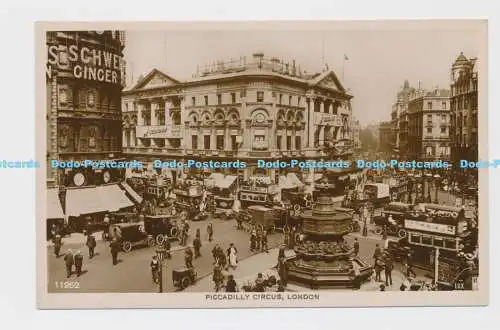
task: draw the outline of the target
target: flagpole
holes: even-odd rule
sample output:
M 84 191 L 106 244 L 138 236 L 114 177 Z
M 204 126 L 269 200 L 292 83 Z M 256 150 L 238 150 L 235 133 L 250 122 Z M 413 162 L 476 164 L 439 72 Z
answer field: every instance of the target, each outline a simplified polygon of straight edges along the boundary
M 346 58 L 344 53 L 343 59 L 342 72 L 342 82 L 344 82 L 344 76 L 345 68 L 345 64 Z

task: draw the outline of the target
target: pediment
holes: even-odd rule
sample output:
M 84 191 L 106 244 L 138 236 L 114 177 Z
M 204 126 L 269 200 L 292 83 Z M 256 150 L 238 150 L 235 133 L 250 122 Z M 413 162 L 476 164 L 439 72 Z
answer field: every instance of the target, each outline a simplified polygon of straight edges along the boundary
M 153 69 L 149 74 L 136 84 L 137 85 L 133 88 L 134 90 L 141 89 L 145 89 L 157 87 L 163 87 L 174 86 L 180 83 L 175 79 L 156 69 Z
M 328 72 L 330 73 L 323 77 L 316 83 L 316 85 L 327 89 L 339 91 L 341 91 L 342 92 L 346 90 L 344 88 L 336 76 L 333 72 Z

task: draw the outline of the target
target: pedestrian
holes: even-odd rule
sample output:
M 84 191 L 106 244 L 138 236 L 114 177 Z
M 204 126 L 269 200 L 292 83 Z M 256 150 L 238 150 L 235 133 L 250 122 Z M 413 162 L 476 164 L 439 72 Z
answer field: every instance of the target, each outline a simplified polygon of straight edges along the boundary
M 262 273 L 258 273 L 257 278 L 255 281 L 255 292 L 263 292 L 265 291 L 264 284 L 264 280 L 263 275 Z
M 379 246 L 379 244 L 376 244 L 376 245 L 373 256 L 374 261 L 374 265 L 375 264 L 377 260 L 382 254 L 382 252 Z
M 256 248 L 257 232 L 255 228 L 254 227 L 251 231 L 250 240 L 250 252 L 253 252 Z
M 183 232 L 182 239 L 182 245 L 187 245 L 188 240 L 188 236 L 190 227 L 188 221 L 186 220 L 185 219 L 182 231 Z
M 354 250 L 354 255 L 357 256 L 358 256 L 360 247 L 359 242 L 357 238 L 356 239 L 355 237 L 353 246 Z
M 58 258 L 59 258 L 61 246 L 62 244 L 62 240 L 61 235 L 57 234 L 55 234 L 55 236 L 53 238 L 54 249 L 54 253 L 57 259 Z
M 215 292 L 218 292 L 222 286 L 224 280 L 224 276 L 222 272 L 222 268 L 220 264 L 217 261 L 214 266 L 213 274 L 212 279 L 215 285 Z
M 277 263 L 276 268 L 279 268 L 280 263 L 282 259 L 285 259 L 285 245 L 281 245 L 279 248 L 278 252 Z
M 118 262 L 118 254 L 120 250 L 120 244 L 117 238 L 114 238 L 110 244 L 110 248 L 111 252 L 113 265 L 116 265 Z
M 382 281 L 381 277 L 381 273 L 384 268 L 384 266 L 382 261 L 379 257 L 378 259 L 376 259 L 374 268 L 376 276 L 375 277 L 375 281 L 380 282 Z
M 194 254 L 194 258 L 197 258 L 201 256 L 200 250 L 202 245 L 201 242 L 201 240 L 198 234 L 199 234 L 199 229 L 197 233 L 197 234 L 194 240 L 193 241 Z
M 214 264 L 218 262 L 217 261 L 219 256 L 219 244 L 218 246 L 217 242 L 212 250 L 212 254 L 214 259 Z
M 280 278 L 280 280 L 284 287 L 286 287 L 288 282 L 288 266 L 285 259 L 286 258 L 282 258 L 279 263 L 278 270 L 278 274 Z
M 209 242 L 212 242 L 213 238 L 213 227 L 212 223 L 209 223 L 207 226 L 207 230 L 208 238 Z
M 82 274 L 83 260 L 83 255 L 79 250 L 75 252 L 74 256 L 74 260 L 75 268 L 77 276 L 78 277 Z
M 392 281 L 392 272 L 394 267 L 392 257 L 387 253 L 384 261 L 385 281 L 385 285 L 388 286 L 392 286 L 393 282 Z
M 237 292 L 237 284 L 235 280 L 234 281 L 234 277 L 232 274 L 228 276 L 228 281 L 227 279 L 226 287 L 225 291 L 228 292 Z
M 64 257 L 64 261 L 66 266 L 67 278 L 69 278 L 72 274 L 72 270 L 74 263 L 74 258 L 73 253 L 71 249 L 69 249 L 66 253 Z
M 89 259 L 92 259 L 94 255 L 94 251 L 96 246 L 96 240 L 94 236 L 90 233 L 88 233 L 86 243 L 87 246 L 89 251 Z
M 289 249 L 293 249 L 295 245 L 296 234 L 297 230 L 295 226 L 293 226 L 289 234 L 289 241 L 288 239 L 289 245 Z
M 229 248 L 227 252 L 228 252 L 228 256 L 229 264 L 233 269 L 236 269 L 238 261 L 237 252 L 237 250 L 233 243 L 231 243 Z
M 159 262 L 156 255 L 154 255 L 150 264 L 151 271 L 152 275 L 152 279 L 154 283 L 158 283 L 159 278 L 158 274 L 159 268 Z
M 186 268 L 190 269 L 193 268 L 193 263 L 192 265 L 193 257 L 193 252 L 190 247 L 188 247 L 185 252 L 185 264 Z
M 256 230 L 255 247 L 256 250 L 259 251 L 261 247 L 261 243 L 262 233 L 263 230 L 261 226 L 258 226 L 257 230 Z
M 412 260 L 412 256 L 410 251 L 407 255 L 406 262 L 406 277 L 409 278 L 410 278 L 410 274 L 414 276 L 412 277 L 416 277 L 417 276 L 413 269 Z
M 264 230 L 262 234 L 261 241 L 261 248 L 263 252 L 268 253 L 269 253 L 268 248 L 268 242 L 267 231 Z

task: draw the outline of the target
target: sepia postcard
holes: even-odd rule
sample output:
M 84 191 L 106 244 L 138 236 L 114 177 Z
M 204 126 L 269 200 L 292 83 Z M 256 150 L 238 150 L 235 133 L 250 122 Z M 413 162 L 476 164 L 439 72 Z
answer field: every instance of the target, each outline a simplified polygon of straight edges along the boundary
M 487 306 L 489 294 L 488 261 L 488 170 L 500 164 L 488 159 L 487 102 L 487 20 L 377 20 L 371 21 L 150 22 L 36 22 L 37 158 L 42 166 L 37 175 L 37 300 L 39 309 L 123 308 L 363 307 L 368 306 Z

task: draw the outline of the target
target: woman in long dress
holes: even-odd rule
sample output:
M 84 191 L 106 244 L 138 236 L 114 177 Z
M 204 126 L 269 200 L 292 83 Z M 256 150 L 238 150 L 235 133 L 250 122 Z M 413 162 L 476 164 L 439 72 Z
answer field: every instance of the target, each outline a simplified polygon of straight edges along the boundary
M 235 247 L 233 243 L 230 244 L 229 253 L 229 263 L 232 268 L 235 269 L 237 265 L 238 260 L 237 259 L 237 250 Z

